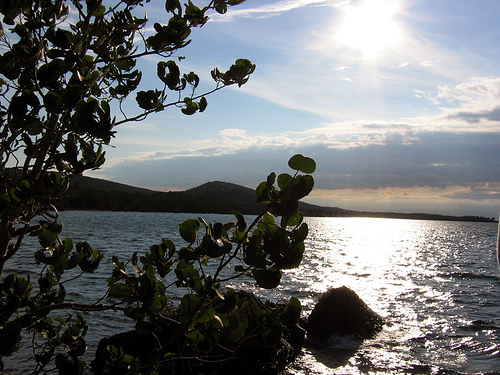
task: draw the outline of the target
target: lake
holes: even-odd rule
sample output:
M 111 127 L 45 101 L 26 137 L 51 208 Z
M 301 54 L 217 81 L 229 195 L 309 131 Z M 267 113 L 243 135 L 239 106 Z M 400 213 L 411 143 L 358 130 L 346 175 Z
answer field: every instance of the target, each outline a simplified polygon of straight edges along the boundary
M 279 288 L 271 291 L 259 290 L 249 278 L 230 286 L 248 289 L 267 299 L 278 300 L 295 296 L 302 302 L 305 316 L 309 313 L 322 293 L 332 287 L 348 286 L 387 321 L 382 331 L 373 339 L 361 343 L 345 338 L 332 341 L 331 347 L 320 350 L 304 349 L 302 355 L 288 370 L 288 374 L 465 374 L 493 372 L 500 370 L 500 281 L 495 252 L 497 226 L 493 223 L 482 223 L 363 218 L 306 218 L 310 231 L 301 268 L 287 271 Z M 93 302 L 103 295 L 105 283 L 111 269 L 111 256 L 117 254 L 123 261 L 135 251 L 142 253 L 165 237 L 182 245 L 176 225 L 188 218 L 198 218 L 191 214 L 71 211 L 60 214 L 65 225 L 62 237 L 72 237 L 75 241 L 85 240 L 105 254 L 102 265 L 96 273 L 67 285 L 69 298 L 82 302 Z M 87 336 L 90 354 L 101 337 L 132 327 L 119 313 L 106 312 L 93 315 L 99 324 L 90 326 Z M 4 274 L 13 272 L 23 275 L 34 272 L 33 247 L 27 248 L 8 264 Z M 5 359 L 6 370 L 16 373 L 31 360 L 17 356 Z M 235 220 L 231 215 L 205 215 L 200 215 L 208 222 Z

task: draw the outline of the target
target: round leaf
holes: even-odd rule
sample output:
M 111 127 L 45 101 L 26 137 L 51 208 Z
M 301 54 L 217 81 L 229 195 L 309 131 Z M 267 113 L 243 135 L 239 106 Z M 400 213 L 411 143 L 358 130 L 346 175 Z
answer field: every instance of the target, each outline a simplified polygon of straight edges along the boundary
M 266 289 L 271 289 L 276 287 L 280 284 L 282 274 L 280 270 L 273 268 L 268 269 L 257 269 L 253 271 L 253 275 L 258 285 Z
M 179 233 L 183 239 L 187 242 L 191 244 L 195 242 L 197 238 L 197 231 L 199 230 L 200 224 L 197 220 L 193 219 L 189 219 L 178 225 L 180 226 L 179 227 Z
M 289 167 L 295 170 L 300 171 L 307 174 L 314 173 L 316 169 L 316 163 L 313 159 L 309 157 L 305 157 L 301 154 L 296 154 L 289 159 L 288 163 Z

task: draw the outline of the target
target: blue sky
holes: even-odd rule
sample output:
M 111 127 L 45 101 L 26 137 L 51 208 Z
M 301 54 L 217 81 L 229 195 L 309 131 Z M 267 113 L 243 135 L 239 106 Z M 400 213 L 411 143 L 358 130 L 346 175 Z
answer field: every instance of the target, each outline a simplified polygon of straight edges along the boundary
M 107 164 L 91 176 L 159 190 L 182 190 L 215 180 L 232 182 L 253 188 L 271 172 L 288 172 L 287 159 L 298 152 L 316 159 L 315 188 L 307 202 L 356 210 L 441 213 L 445 214 L 497 216 L 500 208 L 500 25 L 500 2 L 496 0 L 351 0 L 248 0 L 222 16 L 215 14 L 204 27 L 192 33 L 192 43 L 180 53 L 186 57 L 181 66 L 184 71 L 196 70 L 207 89 L 211 86 L 210 70 L 217 66 L 224 70 L 237 58 L 248 58 L 258 66 L 246 86 L 228 88 L 208 97 L 206 112 L 188 117 L 171 108 L 142 122 L 121 125 L 107 153 Z M 144 85 L 158 85 L 154 58 L 142 64 L 145 71 Z M 162 21 L 163 1 L 154 1 L 148 5 L 149 22 Z

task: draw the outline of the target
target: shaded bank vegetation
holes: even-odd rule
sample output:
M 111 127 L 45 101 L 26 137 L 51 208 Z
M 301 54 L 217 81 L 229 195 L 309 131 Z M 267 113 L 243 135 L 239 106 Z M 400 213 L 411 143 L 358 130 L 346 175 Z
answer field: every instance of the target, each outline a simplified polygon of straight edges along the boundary
M 236 184 L 217 181 L 207 183 L 185 191 L 169 192 L 162 192 L 139 188 L 104 180 L 87 177 L 79 177 L 74 179 L 67 194 L 59 206 L 64 209 L 117 211 L 158 212 L 210 213 L 229 214 L 235 209 L 245 214 L 254 215 L 259 213 L 262 208 L 256 202 L 256 196 L 254 190 Z M 328 217 L 366 217 L 429 220 L 469 221 L 478 222 L 494 222 L 496 218 L 490 218 L 478 216 L 457 216 L 416 213 L 374 212 L 348 210 L 336 207 L 324 207 L 300 202 L 301 211 L 307 216 Z

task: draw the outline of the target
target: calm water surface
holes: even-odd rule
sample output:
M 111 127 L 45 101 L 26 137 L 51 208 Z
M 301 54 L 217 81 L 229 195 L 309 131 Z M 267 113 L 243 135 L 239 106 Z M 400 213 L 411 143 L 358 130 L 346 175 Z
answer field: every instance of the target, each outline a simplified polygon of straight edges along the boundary
M 305 316 L 309 313 L 322 292 L 331 287 L 347 286 L 356 292 L 371 308 L 384 317 L 386 323 L 382 332 L 373 339 L 360 343 L 348 338 L 331 340 L 331 347 L 320 350 L 304 349 L 301 358 L 289 368 L 289 374 L 473 374 L 500 371 L 500 281 L 495 252 L 496 225 L 492 223 L 471 223 L 362 218 L 308 218 L 310 233 L 306 245 L 307 250 L 301 267 L 287 272 L 280 287 L 272 291 L 261 291 L 248 279 L 231 287 L 247 288 L 268 299 L 277 300 L 294 296 L 302 301 Z M 124 260 L 135 251 L 143 252 L 163 238 L 169 238 L 181 245 L 176 225 L 195 214 L 90 212 L 74 211 L 61 213 L 65 228 L 62 234 L 77 240 L 86 240 L 104 253 L 103 265 L 98 272 L 67 286 L 71 298 L 80 302 L 93 302 L 104 294 L 103 286 L 111 268 L 111 256 L 115 254 Z M 89 353 L 93 353 L 99 338 L 132 327 L 119 313 L 106 312 L 86 318 L 98 320 L 98 325 L 90 325 L 88 335 Z M 5 271 L 26 274 L 33 271 L 32 247 L 17 256 Z M 15 373 L 29 358 L 6 360 L 7 369 Z M 231 215 L 202 215 L 208 221 L 235 221 Z

